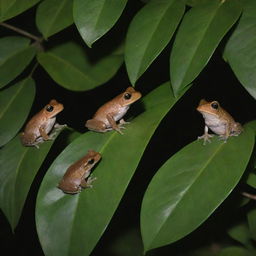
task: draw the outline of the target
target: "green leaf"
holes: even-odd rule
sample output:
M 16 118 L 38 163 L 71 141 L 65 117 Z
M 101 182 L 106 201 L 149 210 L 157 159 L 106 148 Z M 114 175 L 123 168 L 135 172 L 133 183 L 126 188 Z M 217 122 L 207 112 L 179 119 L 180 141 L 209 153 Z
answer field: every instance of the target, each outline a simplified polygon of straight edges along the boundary
M 255 58 L 256 50 L 255 46 L 256 42 L 256 2 L 253 0 L 245 0 L 245 5 L 242 16 L 237 27 L 226 45 L 225 50 L 224 56 L 226 60 L 227 60 L 238 79 L 247 91 L 256 99 L 256 75 L 255 70 L 256 62 Z
M 253 245 L 252 245 L 250 233 L 247 223 L 239 223 L 228 230 L 228 233 L 230 237 L 244 245 L 246 248 L 251 249 L 253 248 Z
M 195 229 L 211 215 L 214 210 L 218 207 L 231 192 L 240 179 L 245 169 L 250 157 L 254 144 L 254 132 L 245 125 L 245 131 L 237 137 L 228 138 L 227 144 L 216 138 L 210 143 L 204 146 L 202 141 L 196 141 L 188 145 L 174 155 L 161 167 L 153 178 L 148 187 L 144 196 L 141 212 L 141 228 L 145 251 L 155 248 L 177 241 L 191 232 Z
M 256 170 L 252 170 L 254 171 L 250 172 L 246 180 L 246 183 L 251 186 L 251 187 L 256 188 Z
M 23 71 L 33 58 L 35 55 L 35 47 L 29 46 L 30 40 L 22 37 L 11 36 L 7 37 L 0 38 L 0 89 L 7 84 Z
M 5 144 L 15 136 L 24 123 L 28 115 L 34 99 L 35 95 L 35 84 L 32 78 L 29 77 L 16 84 L 4 89 L 0 91 L 0 147 Z
M 256 208 L 251 209 L 247 214 L 247 217 L 249 229 L 250 231 L 250 235 L 253 240 L 256 240 Z
M 40 1 L 41 0 L 0 0 L 0 22 L 11 18 L 25 11 L 30 8 L 34 5 Z
M 88 255 L 93 249 L 108 225 L 134 173 L 143 154 L 144 150 L 156 128 L 164 116 L 177 100 L 171 93 L 170 87 L 169 83 L 166 83 L 143 98 L 143 102 L 145 111 L 135 118 L 127 126 L 123 136 L 115 132 L 110 132 L 103 134 L 92 132 L 87 132 L 72 143 L 62 152 L 54 162 L 46 174 L 39 191 L 36 208 L 36 220 L 38 233 L 41 244 L 46 255 L 64 256 L 67 255 Z M 88 149 L 92 149 L 102 154 L 102 159 L 93 172 L 93 176 L 97 177 L 92 189 L 87 189 L 76 195 L 66 195 L 56 187 L 68 166 L 86 154 Z M 131 147 L 133 150 L 126 150 Z
M 39 62 L 49 74 L 56 82 L 67 89 L 75 91 L 80 91 L 92 89 L 108 81 L 117 71 L 121 65 L 123 61 L 123 57 L 121 54 L 113 53 L 100 59 L 94 63 L 90 62 L 85 50 L 83 47 L 73 42 L 68 42 L 57 46 L 51 50 L 43 53 L 39 53 L 37 57 Z
M 77 27 L 79 32 L 83 39 L 90 48 L 93 43 L 103 36 L 107 32 L 111 29 L 121 15 L 126 4 L 128 0 L 117 0 L 119 1 L 113 0 L 74 0 L 74 7 L 73 11 L 74 21 Z
M 29 190 L 34 178 L 42 163 L 49 151 L 54 141 L 48 141 L 41 144 L 39 149 L 32 147 L 26 147 L 22 146 L 20 140 L 19 136 L 14 137 L 10 142 L 0 149 L 0 164 L 1 168 L 0 177 L 0 207 L 4 213 L 8 220 L 13 231 L 16 226 L 18 222 Z
M 134 84 L 137 80 L 146 70 L 154 60 L 161 52 L 171 39 L 181 19 L 185 9 L 184 2 L 179 0 L 155 0 L 149 2 L 145 7 L 141 9 L 131 22 L 127 35 L 125 53 L 125 60 L 129 77 L 132 84 Z
M 72 9 L 73 5 L 73 1 L 71 0 L 45 0 L 38 6 L 36 14 L 36 23 L 39 30 L 43 35 L 45 39 L 55 34 L 60 31 L 69 26 L 73 23 Z
M 237 20 L 238 19 L 242 9 L 238 0 L 227 0 L 222 2 L 218 0 L 209 0 L 207 3 L 199 4 L 189 10 L 186 14 L 179 28 L 173 47 L 170 58 L 170 74 L 174 92 L 176 94 L 183 88 L 194 80 L 206 65 L 221 40 L 228 31 Z
M 223 249 L 218 253 L 215 255 L 220 256 L 252 256 L 254 255 L 249 252 L 249 251 L 244 248 L 236 246 L 230 246 L 232 247 L 228 247 Z

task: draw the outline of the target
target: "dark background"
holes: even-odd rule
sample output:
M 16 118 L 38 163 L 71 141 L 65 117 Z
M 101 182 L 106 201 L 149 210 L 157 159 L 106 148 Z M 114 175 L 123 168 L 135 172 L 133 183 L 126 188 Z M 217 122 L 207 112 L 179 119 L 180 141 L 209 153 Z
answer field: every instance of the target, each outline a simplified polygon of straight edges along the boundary
M 239 83 L 229 66 L 222 58 L 223 47 L 229 35 L 227 35 L 218 48 L 208 64 L 194 82 L 192 87 L 172 109 L 170 113 L 166 116 L 156 131 L 146 150 L 144 155 L 123 199 L 110 224 L 97 246 L 92 255 L 116 255 L 111 249 L 117 240 L 131 230 L 135 230 L 134 240 L 131 245 L 127 244 L 127 248 L 140 246 L 139 227 L 139 214 L 141 201 L 146 187 L 154 174 L 169 157 L 203 133 L 204 122 L 202 116 L 195 110 L 201 98 L 208 100 L 217 100 L 235 119 L 243 124 L 256 118 L 256 102 Z M 98 107 L 118 94 L 130 85 L 124 63 L 115 76 L 107 83 L 92 90 L 84 92 L 75 92 L 69 91 L 56 84 L 40 66 L 35 70 L 33 77 L 36 82 L 36 96 L 29 117 L 31 117 L 53 98 L 64 104 L 65 108 L 57 117 L 58 122 L 69 126 L 82 133 L 87 131 L 84 124 L 87 119 L 91 118 Z M 8 252 L 8 255 L 43 255 L 36 233 L 34 217 L 35 200 L 40 182 L 52 161 L 63 149 L 60 142 L 60 146 L 54 146 L 39 172 L 32 186 L 19 224 L 13 234 L 4 215 L 0 213 L 0 247 L 2 252 Z M 173 245 L 159 249 L 155 255 L 187 255 L 189 251 L 193 250 L 202 246 L 217 246 L 219 242 L 227 241 L 224 231 L 234 218 L 230 216 L 230 209 L 235 209 L 234 198 L 238 196 L 235 191 L 225 202 L 204 224 L 190 235 Z M 145 95 L 164 82 L 169 80 L 169 56 L 171 45 L 170 43 L 157 59 L 138 81 L 135 88 Z M 142 4 L 138 3 L 129 3 L 120 20 L 109 33 L 93 45 L 93 51 L 101 55 L 102 51 L 108 49 L 121 42 L 126 32 L 130 20 Z M 39 36 L 40 36 L 34 23 L 36 8 L 32 9 L 6 22 Z M 82 40 L 75 26 L 72 26 L 53 36 L 43 44 L 45 49 L 49 48 L 71 38 L 83 44 Z M 0 26 L 0 36 L 17 35 L 18 34 Z M 17 80 L 28 75 L 35 63 L 34 61 Z M 236 218 L 243 218 L 244 210 L 236 210 Z M 130 116 L 136 113 L 136 103 L 129 112 Z

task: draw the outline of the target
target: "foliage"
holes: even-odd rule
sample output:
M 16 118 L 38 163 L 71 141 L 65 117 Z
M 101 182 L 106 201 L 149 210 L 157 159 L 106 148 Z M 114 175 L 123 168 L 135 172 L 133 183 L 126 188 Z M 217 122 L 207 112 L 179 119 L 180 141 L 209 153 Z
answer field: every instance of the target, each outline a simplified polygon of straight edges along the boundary
M 213 62 L 213 55 L 223 51 L 222 59 L 230 66 L 245 92 L 256 100 L 255 51 L 256 5 L 254 0 L 157 0 L 137 2 L 122 0 L 118 1 L 100 0 L 2 0 L 0 10 L 0 27 L 6 32 L 0 39 L 0 185 L 0 206 L 14 233 L 20 219 L 26 199 L 30 200 L 31 186 L 35 181 L 37 196 L 35 214 L 37 233 L 45 255 L 89 255 L 94 251 L 106 229 L 114 225 L 111 221 L 121 202 L 126 201 L 126 190 L 136 177 L 135 173 L 147 159 L 146 151 L 150 150 L 153 140 L 157 140 L 158 132 L 165 119 L 176 113 L 183 117 L 184 113 L 178 111 L 179 101 L 184 101 L 188 90 L 196 88 L 196 80 L 205 70 L 207 64 Z M 142 173 L 149 179 L 141 192 L 140 206 L 131 210 L 140 216 L 141 239 L 134 227 L 127 228 L 116 245 L 120 252 L 120 245 L 129 256 L 126 242 L 136 245 L 131 253 L 141 255 L 143 251 L 149 255 L 159 255 L 157 248 L 168 245 L 172 248 L 174 242 L 185 243 L 183 238 L 193 239 L 193 232 L 200 226 L 207 225 L 207 218 L 214 218 L 216 211 L 225 212 L 225 204 L 231 199 L 236 212 L 243 209 L 243 218 L 233 218 L 225 229 L 227 242 L 221 243 L 213 255 L 254 255 L 256 248 L 252 241 L 256 239 L 256 208 L 247 200 L 242 200 L 241 192 L 252 191 L 256 188 L 256 166 L 255 147 L 256 121 L 246 120 L 242 134 L 228 139 L 226 143 L 214 138 L 211 143 L 204 146 L 201 141 L 186 140 L 184 144 L 180 142 L 176 152 L 165 152 L 166 158 L 155 169 L 147 164 Z M 102 99 L 96 95 L 97 91 L 115 82 L 120 72 L 139 90 L 149 92 L 134 104 L 133 115 L 122 136 L 114 131 L 104 133 L 86 132 L 81 134 L 73 127 L 60 131 L 55 141 L 44 142 L 39 148 L 22 146 L 19 139 L 19 133 L 27 122 L 36 112 L 38 98 L 47 92 L 42 83 L 49 81 L 76 98 L 85 95 Z M 93 172 L 97 179 L 93 188 L 74 195 L 65 194 L 56 187 L 68 166 L 83 156 L 88 149 L 94 149 L 102 154 L 102 159 Z M 168 69 L 170 78 L 163 82 L 160 75 L 152 80 L 151 88 L 143 84 L 146 74 L 164 66 Z M 27 16 L 28 24 L 34 24 L 34 30 L 18 21 L 20 15 Z M 160 63 L 162 55 L 168 55 L 169 62 L 154 67 L 154 62 Z M 165 145 L 157 145 L 153 150 L 155 156 L 159 156 Z M 191 255 L 199 255 L 205 248 L 194 249 Z M 36 72 L 43 74 L 41 83 L 36 79 Z M 76 113 L 77 120 L 83 120 L 82 114 Z M 167 133 L 170 137 L 175 145 L 175 135 Z M 124 89 L 125 82 L 121 81 L 120 92 Z M 197 103 L 197 96 L 189 95 Z M 110 95 L 117 95 L 113 89 Z M 180 124 L 171 121 L 173 126 Z M 192 131 L 187 128 L 187 135 Z

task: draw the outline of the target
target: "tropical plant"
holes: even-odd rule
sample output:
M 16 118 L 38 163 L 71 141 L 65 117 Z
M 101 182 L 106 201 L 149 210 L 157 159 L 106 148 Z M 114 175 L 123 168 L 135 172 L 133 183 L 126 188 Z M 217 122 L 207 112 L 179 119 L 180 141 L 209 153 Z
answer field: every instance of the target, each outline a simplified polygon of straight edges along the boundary
M 256 206 L 250 202 L 255 199 L 256 177 L 255 137 L 256 133 L 255 108 L 256 90 L 255 54 L 256 50 L 256 2 L 252 0 L 155 0 L 148 1 L 105 0 L 1 0 L 0 10 L 0 147 L 0 206 L 14 234 L 21 218 L 27 212 L 34 213 L 37 233 L 44 254 L 57 256 L 98 254 L 111 255 L 169 255 L 171 251 L 175 255 L 255 255 L 256 249 Z M 92 115 L 98 107 L 125 89 L 130 83 L 143 93 L 143 98 L 134 104 L 128 114 L 131 122 L 127 125 L 123 136 L 116 132 L 98 133 L 86 130 L 84 124 Z M 196 138 L 203 131 L 203 119 L 195 110 L 200 98 L 218 99 L 238 121 L 243 122 L 244 131 L 238 136 L 228 138 L 227 142 L 214 138 L 206 145 Z M 56 140 L 43 142 L 39 148 L 21 146 L 19 135 L 28 120 L 55 96 L 66 108 L 56 119 L 69 125 L 58 133 Z M 102 159 L 92 173 L 98 178 L 93 187 L 75 195 L 64 194 L 57 186 L 66 169 L 85 154 L 90 148 L 102 153 Z M 212 232 L 213 228 L 223 235 L 217 239 Z M 26 207 L 28 201 L 34 202 L 36 207 Z M 204 236 L 204 242 L 198 242 Z

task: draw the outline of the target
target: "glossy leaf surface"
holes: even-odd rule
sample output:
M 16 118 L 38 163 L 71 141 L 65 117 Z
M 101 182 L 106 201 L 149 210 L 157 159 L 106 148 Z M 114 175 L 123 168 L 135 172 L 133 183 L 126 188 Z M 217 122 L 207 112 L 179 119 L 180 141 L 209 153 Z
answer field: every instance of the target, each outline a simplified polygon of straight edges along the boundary
M 11 36 L 7 37 L 0 38 L 0 89 L 7 84 L 23 71 L 30 62 L 35 55 L 35 47 L 29 46 L 30 40 L 26 38 L 22 37 Z
M 40 1 L 41 0 L 0 0 L 0 22 L 11 18 L 21 13 L 30 8 L 34 5 Z
M 256 72 L 255 74 L 256 60 L 255 58 L 256 50 L 255 46 L 256 42 L 256 36 L 254 36 L 256 33 L 256 2 L 253 0 L 245 0 L 245 5 L 243 13 L 238 25 L 235 30 L 228 42 L 226 46 L 224 55 L 238 79 L 242 84 L 247 91 L 256 99 Z
M 5 144 L 15 136 L 24 123 L 28 115 L 34 99 L 35 95 L 35 84 L 32 78 L 28 77 L 30 78 L 25 79 L 18 83 L 7 88 L 0 90 L 0 147 Z
M 209 0 L 207 3 L 199 4 L 189 10 L 184 17 L 177 34 L 174 43 L 170 58 L 170 75 L 173 88 L 175 94 L 179 92 L 179 90 L 183 88 L 194 80 L 206 65 L 219 43 L 227 32 L 238 19 L 242 9 L 238 0 L 227 1 Z
M 43 35 L 45 39 L 46 39 L 52 35 L 53 35 L 60 31 L 69 26 L 73 23 L 72 9 L 73 1 L 71 0 L 46 0 L 42 2 L 39 4 L 36 15 L 36 23 L 38 28 Z
M 171 94 L 169 83 L 165 83 L 142 99 L 145 111 L 135 118 L 127 125 L 123 136 L 115 132 L 110 132 L 103 134 L 92 132 L 87 132 L 72 143 L 64 150 L 54 162 L 48 171 L 43 181 L 38 194 L 36 210 L 36 218 L 38 234 L 44 251 L 46 255 L 64 256 L 67 255 L 89 255 L 105 230 L 111 219 L 134 173 L 147 144 L 156 128 L 164 116 L 177 100 Z M 92 149 L 102 154 L 102 159 L 93 171 L 93 176 L 97 178 L 93 185 L 93 189 L 85 189 L 80 194 L 72 195 L 65 194 L 56 187 L 69 165 L 86 154 L 88 149 Z M 127 148 L 132 148 L 132 150 L 127 150 Z
M 92 89 L 108 81 L 117 71 L 121 65 L 123 61 L 123 56 L 117 53 L 113 53 L 100 59 L 97 61 L 92 63 L 86 53 L 82 46 L 78 45 L 73 42 L 68 42 L 54 48 L 51 50 L 44 53 L 38 53 L 38 61 L 44 68 L 52 78 L 54 80 L 59 84 L 67 89 L 76 91 L 80 91 Z
M 254 133 L 249 127 L 245 127 L 245 131 L 237 137 L 233 137 L 228 139 L 227 143 L 214 138 L 211 143 L 204 146 L 202 141 L 196 141 L 188 145 L 173 156 L 161 167 L 153 178 L 148 187 L 144 196 L 141 212 L 141 228 L 145 251 L 155 248 L 177 241 L 191 232 L 207 219 L 211 214 L 223 201 L 231 192 L 238 182 L 242 175 L 250 158 L 254 143 Z
M 26 147 L 22 146 L 20 140 L 19 136 L 17 136 L 2 148 L 0 150 L 0 166 L 1 164 L 0 181 L 1 186 L 0 189 L 0 206 L 2 210 L 7 218 L 13 230 L 16 226 L 18 222 L 28 193 L 31 185 L 35 176 L 53 143 L 53 141 L 48 141 L 41 144 L 39 149 L 32 147 Z
M 92 44 L 105 34 L 105 33 L 111 29 L 121 15 L 126 4 L 128 0 L 117 0 L 119 1 L 113 0 L 74 0 L 74 8 L 73 10 L 74 20 L 79 32 L 86 43 L 91 48 Z
M 129 77 L 132 84 L 135 84 L 136 80 L 142 75 L 154 60 L 161 52 L 171 39 L 173 34 L 181 19 L 185 9 L 184 1 L 176 0 L 152 0 L 145 7 L 141 9 L 133 19 L 130 25 L 127 35 L 125 51 L 125 60 Z

